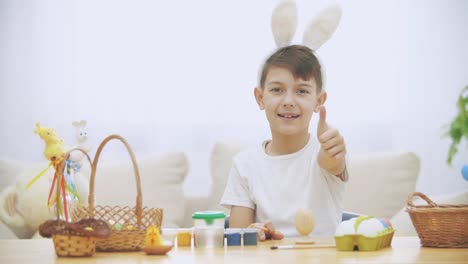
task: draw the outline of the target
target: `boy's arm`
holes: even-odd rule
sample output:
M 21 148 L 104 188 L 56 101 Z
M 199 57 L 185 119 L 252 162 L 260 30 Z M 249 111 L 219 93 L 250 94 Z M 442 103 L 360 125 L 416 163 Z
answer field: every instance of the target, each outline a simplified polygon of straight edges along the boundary
M 265 223 L 255 223 L 255 213 L 254 209 L 249 208 L 240 206 L 232 206 L 230 214 L 229 225 L 230 228 L 257 228 L 258 230 L 257 236 L 260 241 L 263 241 L 267 239 L 281 240 L 285 236 L 280 232 L 275 230 L 274 226 L 269 220 Z
M 236 206 L 232 206 L 231 208 L 229 220 L 229 227 L 232 228 L 245 228 L 254 223 L 254 216 L 255 212 L 254 209 L 248 208 L 249 207 Z
M 327 171 L 331 174 L 335 175 L 344 181 L 346 181 L 348 177 L 346 162 L 344 157 L 340 158 L 336 158 L 327 154 L 325 150 L 324 150 L 322 146 L 318 156 L 318 163 L 321 168 Z

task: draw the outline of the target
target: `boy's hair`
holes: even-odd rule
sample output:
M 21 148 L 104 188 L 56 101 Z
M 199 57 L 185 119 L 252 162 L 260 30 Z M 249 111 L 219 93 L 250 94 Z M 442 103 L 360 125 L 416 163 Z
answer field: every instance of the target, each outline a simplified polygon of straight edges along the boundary
M 263 90 L 266 77 L 271 67 L 277 66 L 278 67 L 283 67 L 289 70 L 295 78 L 300 78 L 304 80 L 310 80 L 312 77 L 315 81 L 317 86 L 317 93 L 321 92 L 323 83 L 322 82 L 322 74 L 320 62 L 318 60 L 311 49 L 305 46 L 299 45 L 290 45 L 279 49 L 275 52 L 267 59 L 262 68 L 260 82 L 260 86 Z

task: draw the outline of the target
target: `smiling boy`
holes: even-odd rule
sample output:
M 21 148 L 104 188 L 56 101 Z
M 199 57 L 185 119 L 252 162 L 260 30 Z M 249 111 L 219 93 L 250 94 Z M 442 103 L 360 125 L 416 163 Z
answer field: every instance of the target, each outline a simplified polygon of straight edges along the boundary
M 259 228 L 259 239 L 280 239 L 284 236 L 299 236 L 294 226 L 294 218 L 298 209 L 305 208 L 311 209 L 315 216 L 316 227 L 312 234 L 316 236 L 332 236 L 342 216 L 342 196 L 344 189 L 344 182 L 348 179 L 346 165 L 346 148 L 344 140 L 337 129 L 330 127 L 326 121 L 326 111 L 324 104 L 327 98 L 326 92 L 322 90 L 322 70 L 318 60 L 310 48 L 299 45 L 292 45 L 279 49 L 268 58 L 263 66 L 259 86 L 254 89 L 254 94 L 260 110 L 264 110 L 271 130 L 271 140 L 266 140 L 259 146 L 241 152 L 234 159 L 225 191 L 220 203 L 230 209 L 230 227 L 246 227 L 251 226 Z M 309 132 L 309 124 L 314 113 L 320 114 L 317 129 L 317 134 L 313 136 Z

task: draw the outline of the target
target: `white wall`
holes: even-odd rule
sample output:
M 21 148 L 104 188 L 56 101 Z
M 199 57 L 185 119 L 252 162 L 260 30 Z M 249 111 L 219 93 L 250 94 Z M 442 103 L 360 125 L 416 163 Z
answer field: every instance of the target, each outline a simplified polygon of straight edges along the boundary
M 185 187 L 187 192 L 196 195 L 208 191 L 209 179 L 208 154 L 215 141 L 237 141 L 254 144 L 268 137 L 269 131 L 263 112 L 259 112 L 252 95 L 252 89 L 256 84 L 259 65 L 275 47 L 270 28 L 270 15 L 277 1 L 141 1 L 91 0 L 69 1 L 0 0 L 0 158 L 45 161 L 42 155 L 43 143 L 33 132 L 36 121 L 55 128 L 70 146 L 74 141 L 72 120 L 88 119 L 90 136 L 95 145 L 111 132 L 121 134 L 131 143 L 138 156 L 181 150 L 188 152 L 191 164 L 191 173 Z M 413 151 L 421 158 L 422 166 L 417 189 L 429 194 L 466 190 L 468 183 L 462 179 L 459 170 L 468 160 L 467 142 L 455 160 L 452 168 L 445 163 L 449 139 L 442 138 L 442 127 L 456 115 L 455 102 L 461 89 L 468 84 L 468 2 L 451 0 L 385 1 L 360 0 L 356 1 L 341 1 L 343 12 L 342 21 L 334 37 L 317 52 L 326 70 L 328 94 L 328 120 L 345 134 L 350 154 L 372 151 L 405 150 Z M 303 29 L 318 9 L 331 1 L 314 1 L 298 0 L 299 22 L 294 42 L 301 43 Z M 110 158 L 124 158 L 114 152 L 109 150 Z

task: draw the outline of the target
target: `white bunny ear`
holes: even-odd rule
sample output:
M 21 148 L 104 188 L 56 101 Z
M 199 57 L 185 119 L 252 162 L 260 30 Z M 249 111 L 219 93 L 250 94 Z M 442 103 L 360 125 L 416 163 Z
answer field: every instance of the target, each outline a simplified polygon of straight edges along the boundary
M 309 24 L 304 33 L 303 44 L 315 51 L 319 49 L 333 34 L 337 27 L 340 21 L 342 13 L 340 6 L 337 3 L 326 8 Z
M 295 1 L 291 0 L 286 0 L 281 2 L 280 2 L 274 10 L 272 16 L 271 24 L 272 30 L 275 40 L 277 47 L 287 46 L 291 41 L 295 32 L 297 23 L 297 10 L 296 6 Z
M 80 125 L 82 128 L 86 127 L 87 121 L 85 120 L 81 120 L 80 123 Z

